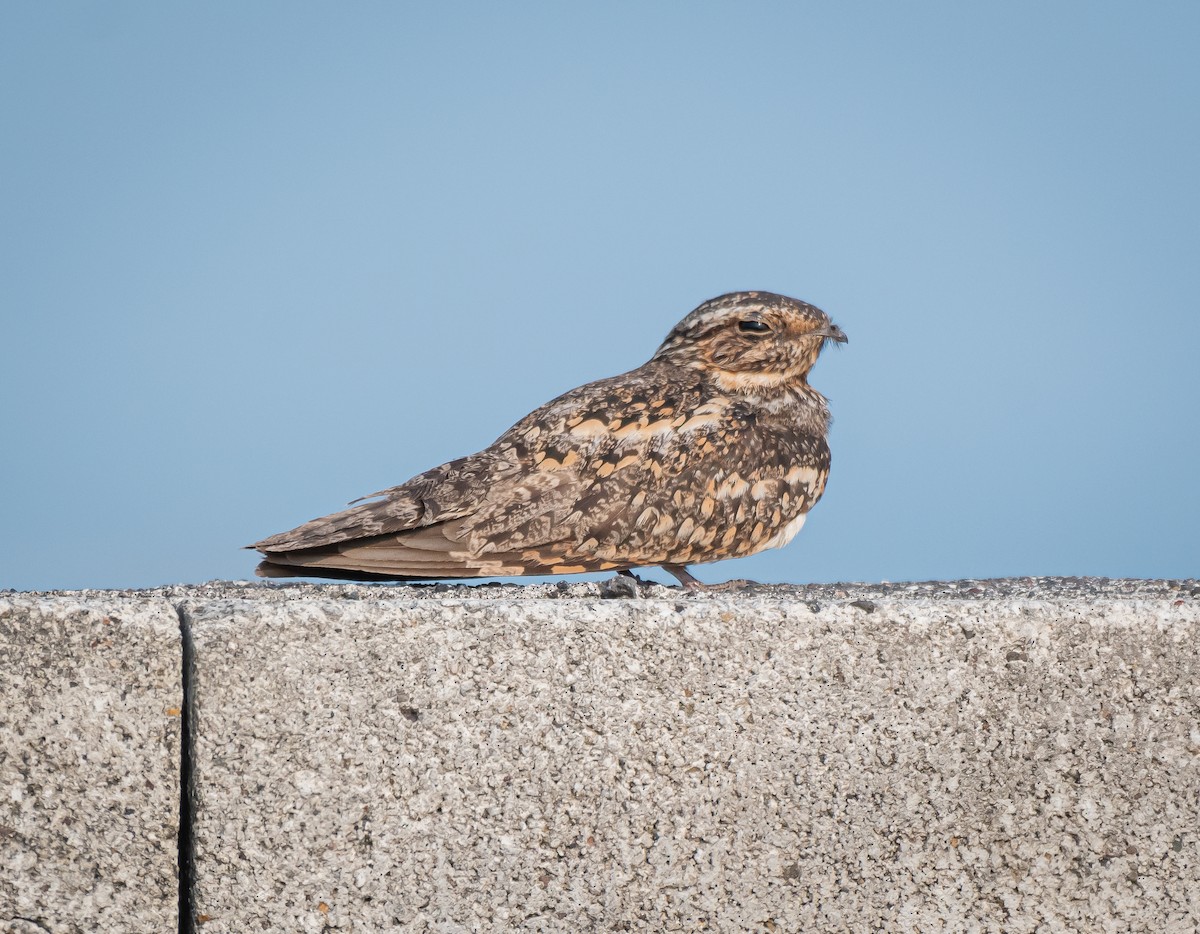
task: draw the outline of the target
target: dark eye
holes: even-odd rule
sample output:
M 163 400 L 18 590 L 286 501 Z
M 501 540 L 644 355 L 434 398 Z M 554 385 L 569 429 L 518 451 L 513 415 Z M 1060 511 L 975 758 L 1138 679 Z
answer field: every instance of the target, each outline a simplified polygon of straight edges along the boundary
M 763 321 L 755 319 L 747 319 L 739 322 L 738 326 L 740 331 L 749 333 L 762 334 L 768 333 L 771 329 L 770 325 Z

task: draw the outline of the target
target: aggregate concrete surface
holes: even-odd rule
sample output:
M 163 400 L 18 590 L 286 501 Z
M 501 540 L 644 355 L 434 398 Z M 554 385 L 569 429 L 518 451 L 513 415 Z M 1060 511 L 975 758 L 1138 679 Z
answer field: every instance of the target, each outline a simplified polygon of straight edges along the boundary
M 573 584 L 492 587 L 309 585 L 213 585 L 160 591 L 181 608 L 190 640 L 194 874 L 191 903 L 199 931 L 711 931 L 1194 932 L 1200 929 L 1200 588 L 1196 582 L 1023 579 L 922 584 L 739 588 L 693 595 L 671 588 Z
M 116 932 L 165 932 L 177 930 L 177 888 L 180 742 L 183 700 L 179 618 L 172 605 L 160 597 L 0 594 L 0 931 L 21 934 Z

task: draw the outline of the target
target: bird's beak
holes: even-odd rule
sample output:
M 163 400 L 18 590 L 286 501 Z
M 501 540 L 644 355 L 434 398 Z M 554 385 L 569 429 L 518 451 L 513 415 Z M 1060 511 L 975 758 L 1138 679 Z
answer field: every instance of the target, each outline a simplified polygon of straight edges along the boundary
M 848 342 L 847 335 L 836 325 L 831 323 L 825 327 L 812 332 L 813 335 L 824 337 L 825 339 L 840 343 L 844 343 Z

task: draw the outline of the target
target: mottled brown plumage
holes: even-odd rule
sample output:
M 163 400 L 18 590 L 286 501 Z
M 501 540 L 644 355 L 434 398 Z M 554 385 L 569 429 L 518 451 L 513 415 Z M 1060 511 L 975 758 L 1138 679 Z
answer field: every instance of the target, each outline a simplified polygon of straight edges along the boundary
M 831 459 L 826 441 L 829 415 L 825 398 L 807 384 L 807 375 L 826 342 L 847 339 L 820 309 L 797 300 L 764 291 L 724 294 L 698 307 L 676 326 L 649 362 L 630 372 L 579 387 L 533 411 L 483 451 L 434 468 L 346 510 L 255 543 L 265 557 L 256 573 L 266 577 L 328 577 L 364 580 L 407 580 L 560 574 L 661 565 L 687 584 L 695 583 L 685 565 L 745 556 L 789 542 L 824 489 Z

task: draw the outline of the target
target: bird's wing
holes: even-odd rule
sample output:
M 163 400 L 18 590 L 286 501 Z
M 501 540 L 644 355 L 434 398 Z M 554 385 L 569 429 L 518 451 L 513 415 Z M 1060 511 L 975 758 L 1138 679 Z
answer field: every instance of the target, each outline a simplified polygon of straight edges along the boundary
M 479 453 L 452 461 L 418 475 L 401 485 L 364 497 L 365 501 L 346 510 L 310 521 L 296 528 L 259 541 L 251 547 L 268 554 L 308 550 L 352 540 L 369 539 L 388 534 L 418 529 L 464 515 L 492 487 L 520 471 L 520 465 L 489 449 Z
M 366 512 L 363 505 L 316 522 L 314 533 L 299 541 L 320 543 L 284 550 L 266 541 L 256 546 L 266 555 L 258 570 L 260 576 L 323 576 L 347 579 L 381 579 L 394 580 L 508 576 L 567 572 L 551 552 L 539 557 L 528 547 L 554 537 L 560 520 L 574 500 L 572 473 L 494 470 L 489 475 L 495 482 L 472 497 L 460 498 L 460 490 L 435 486 L 425 492 L 422 524 L 411 523 L 411 508 L 404 515 L 405 529 L 387 529 L 387 523 L 397 521 L 392 503 L 409 501 L 413 491 L 401 488 Z M 573 570 L 604 570 L 617 565 L 597 558 Z
M 254 544 L 267 558 L 258 573 L 263 576 L 304 575 L 303 568 L 343 572 L 360 571 L 375 578 L 505 576 L 527 573 L 565 573 L 556 557 L 574 541 L 573 531 L 564 523 L 587 484 L 580 467 L 594 459 L 594 450 L 604 443 L 594 415 L 627 405 L 632 398 L 619 377 L 579 387 L 531 413 L 482 452 L 432 469 L 397 487 L 377 493 L 378 498 Z M 573 570 L 600 570 L 619 566 L 595 555 Z

